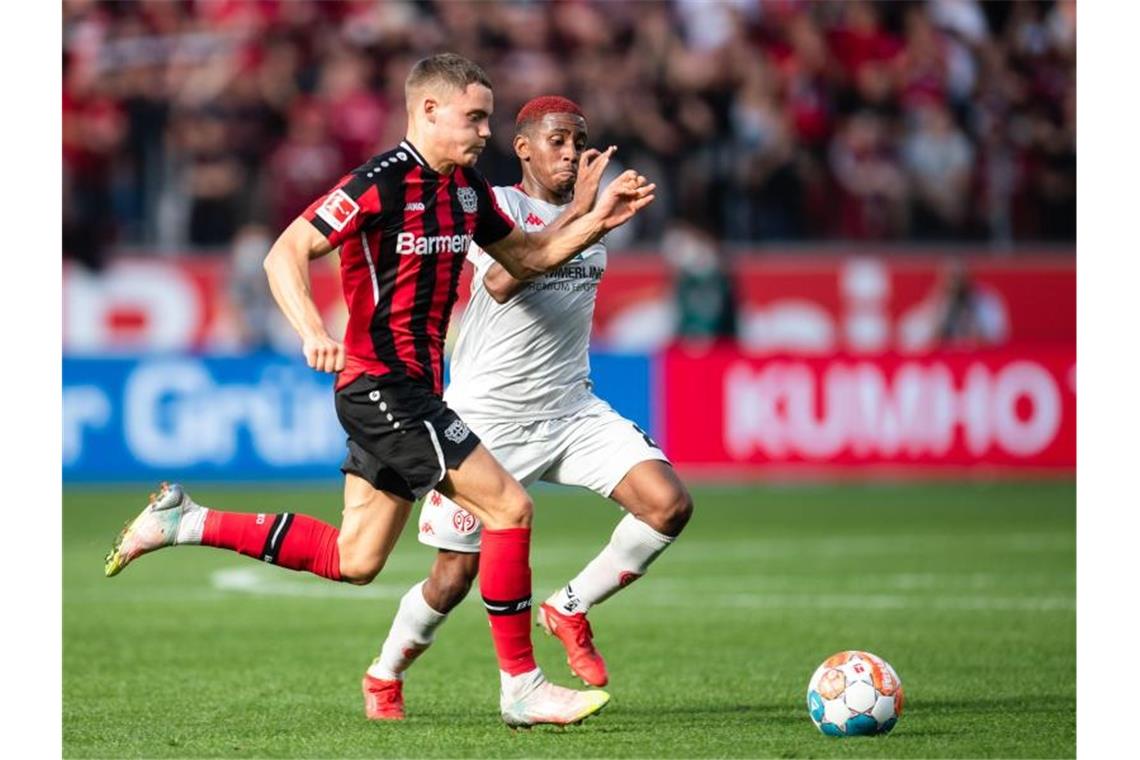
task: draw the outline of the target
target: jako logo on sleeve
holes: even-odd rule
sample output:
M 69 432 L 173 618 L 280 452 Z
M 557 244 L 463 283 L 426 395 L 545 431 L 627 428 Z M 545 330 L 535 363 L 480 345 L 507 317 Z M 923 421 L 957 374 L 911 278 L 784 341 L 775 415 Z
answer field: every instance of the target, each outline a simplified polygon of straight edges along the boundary
M 419 236 L 410 232 L 402 232 L 397 235 L 396 242 L 396 253 L 400 255 L 432 255 L 444 253 L 465 253 L 472 240 L 472 235 L 430 236 Z
M 330 225 L 335 231 L 342 231 L 347 224 L 359 211 L 359 205 L 340 188 L 331 193 L 317 210 L 317 215 Z

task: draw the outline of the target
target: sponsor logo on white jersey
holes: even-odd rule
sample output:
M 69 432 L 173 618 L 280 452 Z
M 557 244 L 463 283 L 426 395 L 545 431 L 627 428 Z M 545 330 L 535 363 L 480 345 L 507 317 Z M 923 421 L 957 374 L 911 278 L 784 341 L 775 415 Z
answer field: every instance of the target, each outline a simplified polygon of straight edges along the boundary
M 410 202 L 406 204 L 404 211 L 425 211 L 425 204 L 421 202 Z
M 457 196 L 460 202 L 462 208 L 465 213 L 476 213 L 478 206 L 478 201 L 475 189 L 470 187 L 461 187 L 457 189 Z
M 472 239 L 472 235 L 430 236 L 419 236 L 410 232 L 402 232 L 397 235 L 396 244 L 396 254 L 401 255 L 434 255 L 444 253 L 466 253 Z
M 341 189 L 337 189 L 328 195 L 317 211 L 317 215 L 336 231 L 342 231 L 348 223 L 359 211 L 359 205 Z
M 444 436 L 449 440 L 456 444 L 460 443 L 468 437 L 470 431 L 467 425 L 460 419 L 456 419 L 444 430 Z

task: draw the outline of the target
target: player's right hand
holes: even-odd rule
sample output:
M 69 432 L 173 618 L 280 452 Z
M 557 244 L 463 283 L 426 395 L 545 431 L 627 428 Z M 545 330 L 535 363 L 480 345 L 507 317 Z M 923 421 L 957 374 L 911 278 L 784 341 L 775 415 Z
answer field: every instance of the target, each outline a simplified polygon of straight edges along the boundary
M 588 213 L 593 207 L 604 172 L 617 146 L 611 146 L 604 152 L 593 149 L 588 149 L 580 156 L 574 191 L 574 200 L 582 205 L 582 213 Z
M 315 370 L 323 372 L 338 372 L 344 369 L 345 363 L 345 350 L 343 344 L 334 340 L 328 335 L 305 338 L 302 349 L 308 365 Z

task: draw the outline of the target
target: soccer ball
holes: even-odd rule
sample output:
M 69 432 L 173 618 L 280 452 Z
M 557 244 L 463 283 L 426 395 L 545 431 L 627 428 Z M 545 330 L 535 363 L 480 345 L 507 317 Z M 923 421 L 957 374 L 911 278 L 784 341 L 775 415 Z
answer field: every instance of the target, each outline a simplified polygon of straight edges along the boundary
M 884 660 L 869 652 L 850 650 L 837 653 L 828 658 L 816 669 L 809 682 L 807 693 L 807 706 L 812 721 L 825 735 L 838 736 L 871 735 L 890 732 L 903 710 L 904 694 L 901 682 L 893 668 Z

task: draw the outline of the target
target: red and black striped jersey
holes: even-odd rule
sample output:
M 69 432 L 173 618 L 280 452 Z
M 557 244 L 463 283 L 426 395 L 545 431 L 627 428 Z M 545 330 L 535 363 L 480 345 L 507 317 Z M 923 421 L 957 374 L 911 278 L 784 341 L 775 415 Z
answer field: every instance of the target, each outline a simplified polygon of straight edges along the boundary
M 334 188 L 310 205 L 303 214 L 335 247 L 340 246 L 342 286 L 349 314 L 345 337 L 346 363 L 336 382 L 338 389 L 365 373 L 380 376 L 396 374 L 427 383 L 437 395 L 442 394 L 444 338 L 458 291 L 459 275 L 472 239 L 482 247 L 504 238 L 516 225 L 499 207 L 488 183 L 475 169 L 458 167 L 449 175 L 433 172 L 421 155 L 406 139 L 393 149 L 376 156 L 341 179 Z

